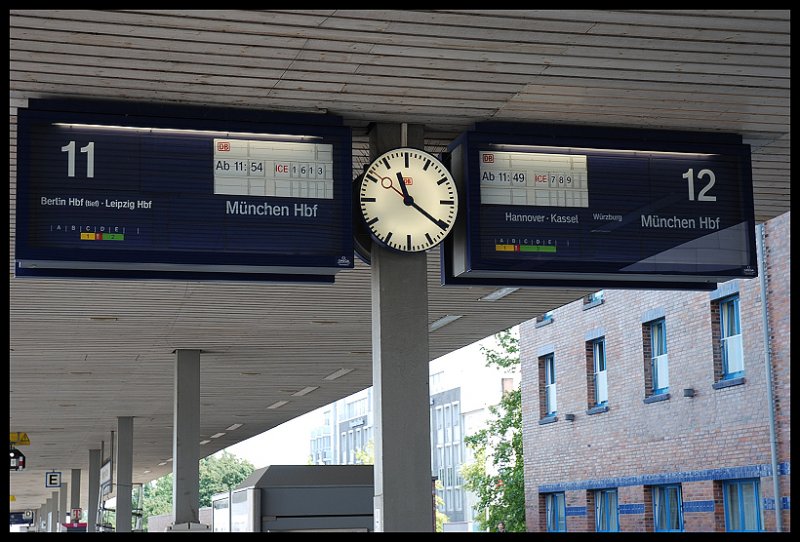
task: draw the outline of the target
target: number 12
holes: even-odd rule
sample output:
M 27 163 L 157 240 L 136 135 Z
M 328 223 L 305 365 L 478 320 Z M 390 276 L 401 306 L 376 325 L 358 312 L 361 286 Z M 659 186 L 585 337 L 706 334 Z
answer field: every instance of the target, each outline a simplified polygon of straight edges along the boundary
M 94 178 L 94 142 L 90 142 L 85 146 L 80 148 L 80 153 L 87 153 L 87 161 L 86 178 Z M 61 147 L 61 152 L 68 152 L 68 177 L 75 177 L 75 141 L 70 141 L 67 145 Z
M 699 179 L 703 177 L 708 177 L 709 181 L 703 189 L 698 193 L 697 201 L 716 201 L 716 196 L 706 195 L 706 193 L 715 185 L 715 176 L 712 170 L 707 169 L 703 169 L 698 172 L 697 177 Z M 689 201 L 695 201 L 694 190 L 694 177 L 693 168 L 690 168 L 681 176 L 688 181 Z

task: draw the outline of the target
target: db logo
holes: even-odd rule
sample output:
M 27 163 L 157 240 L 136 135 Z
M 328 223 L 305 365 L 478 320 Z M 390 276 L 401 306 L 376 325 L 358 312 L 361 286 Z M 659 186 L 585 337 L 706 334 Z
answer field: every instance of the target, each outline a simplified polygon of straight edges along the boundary
M 230 151 L 230 143 L 228 142 L 218 142 L 217 145 L 217 150 L 220 151 L 225 152 Z
M 483 155 L 483 162 L 486 163 L 494 163 L 494 155 L 492 154 L 488 154 L 488 153 Z
M 409 177 L 403 177 L 404 184 L 407 185 L 413 185 L 413 178 Z

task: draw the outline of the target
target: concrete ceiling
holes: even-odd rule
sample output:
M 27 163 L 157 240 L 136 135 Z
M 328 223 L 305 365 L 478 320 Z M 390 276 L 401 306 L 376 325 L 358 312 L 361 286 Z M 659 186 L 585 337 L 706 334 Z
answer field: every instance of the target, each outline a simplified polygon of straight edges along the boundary
M 374 121 L 419 123 L 426 126 L 426 151 L 437 153 L 475 121 L 500 120 L 737 132 L 752 146 L 756 221 L 762 221 L 790 210 L 790 15 L 788 10 L 662 11 L 342 11 L 154 11 L 10 11 L 10 430 L 29 433 L 28 470 L 10 475 L 11 510 L 38 508 L 53 491 L 44 487 L 44 471 L 88 468 L 88 449 L 108 444 L 118 416 L 135 416 L 134 482 L 145 482 L 171 471 L 173 366 L 176 348 L 202 348 L 201 439 L 227 432 L 201 447 L 204 456 L 371 385 L 369 268 L 362 264 L 337 275 L 334 286 L 175 281 L 120 281 L 17 279 L 13 274 L 16 192 L 16 113 L 30 98 L 75 97 L 321 112 L 339 115 L 353 128 L 354 172 L 368 162 L 367 124 Z M 587 290 L 523 289 L 497 302 L 477 301 L 493 288 L 440 287 L 438 251 L 429 252 L 429 323 L 449 313 L 464 317 L 430 334 L 431 359 L 581 297 Z M 324 378 L 342 368 L 353 370 L 335 381 Z M 307 396 L 291 395 L 307 386 L 320 386 Z M 290 402 L 278 409 L 265 408 L 281 399 Z M 225 429 L 235 423 L 245 424 L 233 432 Z

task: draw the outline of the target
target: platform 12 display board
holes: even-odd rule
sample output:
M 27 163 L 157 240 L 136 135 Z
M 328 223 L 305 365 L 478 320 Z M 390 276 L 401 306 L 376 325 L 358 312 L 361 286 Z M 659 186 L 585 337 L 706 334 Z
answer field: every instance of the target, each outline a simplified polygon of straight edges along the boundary
M 61 276 L 257 280 L 331 282 L 338 271 L 353 267 L 353 252 L 350 186 L 352 178 L 351 131 L 335 116 L 125 103 L 31 100 L 30 107 L 19 111 L 16 270 L 18 276 Z
M 757 276 L 750 148 L 733 134 L 499 123 L 480 123 L 450 144 L 451 168 L 463 200 L 456 229 L 443 246 L 443 283 L 454 285 L 579 286 L 685 289 L 713 289 L 719 281 Z

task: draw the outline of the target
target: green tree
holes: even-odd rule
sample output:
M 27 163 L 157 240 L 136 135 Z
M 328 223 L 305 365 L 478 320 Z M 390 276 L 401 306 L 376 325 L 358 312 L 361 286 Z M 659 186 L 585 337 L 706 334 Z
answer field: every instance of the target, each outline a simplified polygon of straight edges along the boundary
M 525 531 L 525 503 L 522 437 L 521 391 L 518 387 L 505 393 L 497 405 L 489 407 L 491 417 L 486 427 L 465 438 L 465 442 L 473 451 L 476 462 L 464 466 L 461 471 L 467 489 L 475 493 L 478 498 L 476 508 L 479 524 L 483 530 L 495 530 L 498 523 L 503 521 L 508 531 Z M 480 348 L 486 359 L 486 365 L 507 369 L 513 369 L 519 366 L 519 341 L 516 331 L 506 330 L 495 335 L 499 349 Z
M 228 491 L 236 487 L 254 471 L 254 467 L 249 461 L 241 459 L 227 451 L 223 451 L 219 457 L 212 455 L 200 460 L 199 480 L 200 507 L 211 507 L 211 497 L 215 494 Z
M 212 455 L 202 459 L 199 463 L 199 481 L 200 507 L 211 506 L 211 497 L 215 494 L 227 491 L 237 486 L 255 470 L 253 465 L 248 461 L 242 459 L 224 450 L 219 457 Z M 172 513 L 172 501 L 173 475 L 170 473 L 145 485 L 143 497 L 143 522 L 145 529 L 147 525 L 147 517 Z
M 143 528 L 147 529 L 149 517 L 172 513 L 172 501 L 173 475 L 170 473 L 144 485 L 142 504 L 143 522 Z
M 443 525 L 449 521 L 449 517 L 439 509 L 444 509 L 445 503 L 444 499 L 437 493 L 434 495 L 435 511 L 435 532 L 444 532 Z M 440 491 L 444 489 L 444 487 L 441 481 L 437 479 L 435 482 L 435 489 Z
M 374 444 L 373 440 L 369 440 L 366 445 L 362 449 L 356 450 L 355 455 L 355 460 L 356 464 L 369 465 L 374 465 Z

